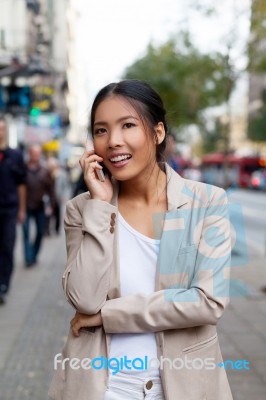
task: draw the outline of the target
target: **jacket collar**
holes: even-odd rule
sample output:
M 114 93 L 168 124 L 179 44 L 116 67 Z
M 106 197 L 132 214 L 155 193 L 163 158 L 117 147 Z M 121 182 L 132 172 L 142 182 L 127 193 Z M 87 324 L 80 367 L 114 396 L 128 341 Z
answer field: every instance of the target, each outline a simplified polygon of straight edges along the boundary
M 167 178 L 167 193 L 168 211 L 172 211 L 177 209 L 181 207 L 189 202 L 189 197 L 184 193 L 185 185 L 185 180 L 177 173 L 166 163 L 162 163 L 162 166 Z M 112 197 L 111 204 L 117 207 L 118 194 L 119 190 L 119 182 L 112 177 L 113 188 L 114 188 Z
M 184 192 L 185 186 L 185 180 L 173 169 L 166 163 L 164 163 L 164 168 L 166 173 L 167 179 L 167 195 L 168 207 L 168 211 L 172 211 L 177 209 L 181 207 L 189 202 L 189 200 L 187 196 Z

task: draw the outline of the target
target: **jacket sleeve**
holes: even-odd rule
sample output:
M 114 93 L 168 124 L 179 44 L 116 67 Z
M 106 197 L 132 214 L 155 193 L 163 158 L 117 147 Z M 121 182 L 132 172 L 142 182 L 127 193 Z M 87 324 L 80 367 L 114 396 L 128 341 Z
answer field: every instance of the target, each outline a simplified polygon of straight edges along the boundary
M 113 230 L 110 231 L 110 226 L 111 214 L 117 212 L 117 208 L 109 203 L 103 201 L 91 199 L 86 200 L 83 209 L 79 209 L 76 199 L 67 202 L 65 219 L 64 223 L 66 236 L 67 258 L 67 263 L 62 282 L 65 295 L 68 300 L 77 311 L 90 315 L 95 314 L 101 309 L 106 300 L 109 285 L 110 271 L 113 255 L 114 237 Z
M 156 291 L 149 295 L 137 294 L 109 300 L 104 304 L 101 312 L 104 328 L 107 333 L 129 333 L 154 332 L 172 329 L 177 329 L 203 325 L 215 325 L 222 314 L 229 301 L 229 279 L 231 248 L 230 226 L 227 209 L 227 199 L 224 191 L 220 189 L 205 208 L 201 226 L 198 236 L 197 245 L 198 249 L 195 264 L 190 266 L 193 271 L 191 282 L 186 289 L 174 284 L 168 289 Z

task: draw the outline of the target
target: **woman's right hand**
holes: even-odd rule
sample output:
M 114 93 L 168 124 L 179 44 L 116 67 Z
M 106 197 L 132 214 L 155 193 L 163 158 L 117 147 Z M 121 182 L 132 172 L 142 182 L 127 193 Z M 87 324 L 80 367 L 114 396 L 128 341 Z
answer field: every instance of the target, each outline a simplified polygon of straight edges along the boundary
M 96 199 L 109 202 L 111 201 L 113 194 L 113 189 L 111 181 L 108 175 L 109 174 L 105 174 L 105 181 L 101 182 L 96 175 L 96 169 L 101 170 L 102 166 L 97 163 L 104 161 L 103 158 L 94 153 L 94 151 L 88 151 L 86 150 L 80 159 L 79 162 L 82 169 L 83 170 L 84 180 L 89 191 L 92 199 Z

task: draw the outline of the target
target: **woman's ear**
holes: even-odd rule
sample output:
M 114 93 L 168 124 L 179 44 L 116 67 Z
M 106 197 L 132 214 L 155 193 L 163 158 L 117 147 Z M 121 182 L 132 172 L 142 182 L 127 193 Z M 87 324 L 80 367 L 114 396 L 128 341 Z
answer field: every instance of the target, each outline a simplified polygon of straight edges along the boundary
M 155 128 L 155 141 L 157 145 L 161 144 L 162 143 L 164 139 L 166 134 L 165 131 L 164 124 L 161 122 L 159 122 Z

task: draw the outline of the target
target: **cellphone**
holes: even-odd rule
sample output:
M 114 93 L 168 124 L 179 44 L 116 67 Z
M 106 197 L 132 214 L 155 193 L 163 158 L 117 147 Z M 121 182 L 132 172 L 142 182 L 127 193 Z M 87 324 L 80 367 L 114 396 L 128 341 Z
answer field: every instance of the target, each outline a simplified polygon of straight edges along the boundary
M 98 178 L 101 182 L 104 182 L 105 180 L 105 176 L 103 170 L 100 170 L 96 169 L 96 174 Z M 97 164 L 102 165 L 100 164 L 96 161 Z
M 94 151 L 94 149 L 93 142 L 91 141 L 89 137 L 87 137 L 85 146 L 87 151 Z M 95 171 L 98 178 L 101 182 L 104 182 L 105 180 L 105 176 L 103 170 L 100 170 L 96 169 Z M 100 166 L 102 164 L 100 164 L 96 161 Z M 104 166 L 103 167 L 104 169 Z

